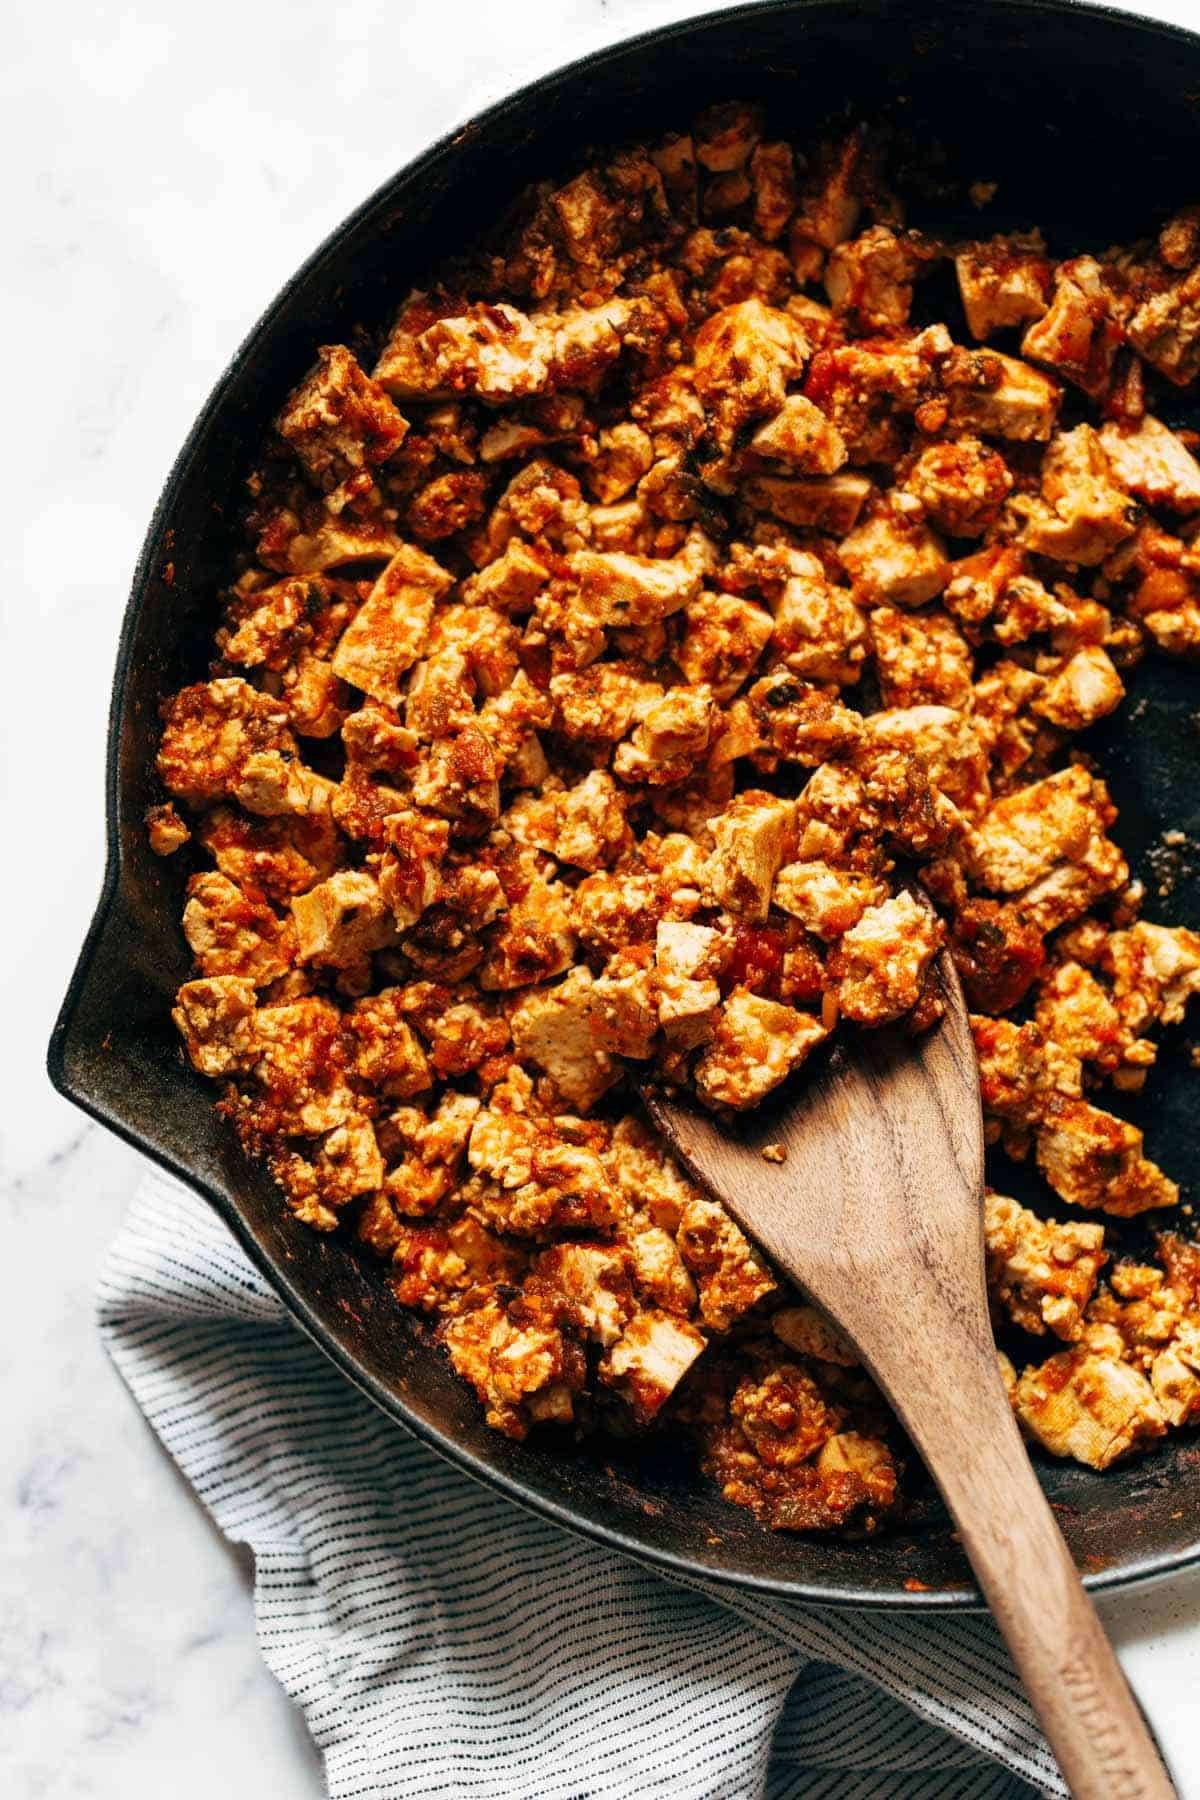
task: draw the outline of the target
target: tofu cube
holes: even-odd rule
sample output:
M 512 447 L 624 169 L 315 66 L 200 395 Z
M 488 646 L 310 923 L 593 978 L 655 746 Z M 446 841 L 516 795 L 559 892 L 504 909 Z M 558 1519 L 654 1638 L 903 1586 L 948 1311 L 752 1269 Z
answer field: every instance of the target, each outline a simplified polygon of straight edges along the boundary
M 343 870 L 294 899 L 291 904 L 297 935 L 300 961 L 342 968 L 350 967 L 363 957 L 394 943 L 396 934 L 393 916 L 374 877 L 365 871 Z
M 879 1025 L 898 1018 L 918 1003 L 930 962 L 943 941 L 943 930 L 935 915 L 907 892 L 900 892 L 881 903 L 867 907 L 856 924 L 842 936 L 828 968 L 838 979 L 837 998 L 842 1014 L 863 1025 Z
M 840 537 L 852 531 L 874 489 L 869 477 L 848 471 L 841 471 L 826 477 L 755 476 L 742 481 L 740 495 L 747 505 L 798 529 L 812 529 Z
M 844 465 L 848 454 L 846 444 L 833 422 L 811 401 L 799 394 L 787 396 L 778 412 L 757 429 L 749 441 L 749 450 L 754 456 L 778 463 L 795 473 L 819 476 L 832 475 Z
M 1019 441 L 1049 441 L 1061 401 L 1061 387 L 1046 374 L 1017 359 L 989 351 L 965 353 L 963 363 L 952 363 L 948 375 L 943 375 L 948 412 L 947 423 L 952 427 Z
M 1113 478 L 1130 493 L 1151 506 L 1162 506 L 1187 515 L 1200 510 L 1200 464 L 1176 434 L 1148 413 L 1135 423 L 1105 422 L 1098 435 Z
M 1177 1204 L 1179 1187 L 1143 1154 L 1143 1134 L 1135 1126 L 1079 1099 L 1062 1099 L 1051 1102 L 1037 1135 L 1037 1163 L 1054 1191 L 1069 1204 L 1091 1208 L 1119 1217 L 1130 1217 L 1150 1209 Z
M 1107 652 L 1100 645 L 1087 645 L 1066 660 L 1062 668 L 1048 678 L 1044 687 L 1032 703 L 1032 710 L 1050 723 L 1072 733 L 1082 731 L 1116 709 L 1124 695 L 1124 686 Z
M 794 832 L 795 804 L 757 791 L 741 794 L 709 823 L 716 844 L 706 868 L 706 883 L 717 904 L 750 921 L 766 919 L 775 877 L 788 851 Z
M 1039 1336 L 1048 1330 L 1065 1342 L 1077 1341 L 1083 1333 L 1084 1312 L 1094 1295 L 1100 1271 L 1108 1259 L 1104 1247 L 1104 1226 L 1094 1223 L 1045 1221 L 1010 1198 L 990 1192 L 986 1195 L 984 1217 L 989 1289 L 995 1301 L 1021 1328 Z
M 807 931 L 828 942 L 841 937 L 859 922 L 867 908 L 881 903 L 888 897 L 886 884 L 869 875 L 838 869 L 822 860 L 792 862 L 779 870 L 773 890 L 773 904 L 798 919 Z
M 938 595 L 948 580 L 950 568 L 941 539 L 925 524 L 921 506 L 894 493 L 881 503 L 839 544 L 839 556 L 853 578 L 855 598 L 864 603 L 918 606 Z
M 424 552 L 406 545 L 396 552 L 378 578 L 367 599 L 341 637 L 331 661 L 336 675 L 387 705 L 398 706 L 402 696 L 399 678 L 418 660 L 424 649 L 436 601 L 452 586 L 453 577 Z
M 830 1034 L 816 1017 L 757 995 L 744 988 L 736 988 L 725 1003 L 713 1036 L 694 1070 L 697 1093 L 707 1105 L 741 1110 L 756 1104 L 803 1064 L 814 1048 Z
M 252 1066 L 258 1053 L 255 1020 L 257 997 L 254 982 L 243 977 L 228 975 L 186 982 L 178 989 L 172 1019 L 184 1040 L 191 1065 L 200 1073 L 213 1077 L 231 1074 Z
M 666 1312 L 648 1310 L 635 1314 L 600 1365 L 600 1379 L 624 1399 L 639 1424 L 650 1424 L 705 1348 L 706 1341 L 702 1333 L 685 1320 Z
M 558 986 L 538 989 L 523 997 L 512 1012 L 511 1024 L 514 1052 L 519 1058 L 548 1073 L 566 1104 L 585 1114 L 620 1075 L 619 1068 L 597 1042 L 593 1025 L 595 1002 L 593 979 L 586 967 L 578 966 Z
M 406 437 L 409 425 L 380 386 L 367 376 L 349 350 L 338 344 L 319 349 L 317 366 L 293 392 L 276 422 L 276 429 L 316 484 L 327 491 L 362 470 L 376 468 L 392 456 Z
M 682 557 L 652 558 L 620 552 L 580 551 L 574 552 L 568 560 L 569 579 L 575 584 L 578 607 L 604 627 L 630 627 L 656 623 L 689 605 L 700 592 L 702 573 Z
M 1020 1425 L 1050 1454 L 1073 1459 L 1095 1469 L 1105 1469 L 1124 1456 L 1163 1435 L 1166 1423 L 1150 1385 L 1141 1373 L 1115 1356 L 1098 1354 L 1082 1347 L 1055 1355 L 1041 1366 L 1027 1369 L 1017 1383 L 1012 1399 Z
M 997 331 L 1012 328 L 1042 316 L 1048 304 L 1051 270 L 1041 238 L 1032 236 L 994 239 L 964 248 L 954 258 L 959 290 L 969 329 L 976 341 L 983 341 Z

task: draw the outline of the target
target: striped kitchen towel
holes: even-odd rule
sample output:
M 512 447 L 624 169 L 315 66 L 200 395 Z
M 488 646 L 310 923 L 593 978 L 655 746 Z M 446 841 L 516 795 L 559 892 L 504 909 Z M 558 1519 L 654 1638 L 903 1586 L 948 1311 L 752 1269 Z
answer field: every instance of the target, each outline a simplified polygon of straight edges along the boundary
M 226 1537 L 253 1550 L 258 1635 L 265 1660 L 302 1711 L 324 1757 L 329 1792 L 337 1800 L 443 1795 L 480 1800 L 625 1800 L 650 1794 L 682 1799 L 999 1800 L 1066 1792 L 990 1620 L 976 1616 L 917 1617 L 810 1610 L 782 1600 L 670 1577 L 563 1531 L 474 1483 L 376 1411 L 290 1323 L 280 1304 L 204 1201 L 155 1171 L 143 1183 L 104 1270 L 98 1303 L 105 1342 L 134 1397 Z

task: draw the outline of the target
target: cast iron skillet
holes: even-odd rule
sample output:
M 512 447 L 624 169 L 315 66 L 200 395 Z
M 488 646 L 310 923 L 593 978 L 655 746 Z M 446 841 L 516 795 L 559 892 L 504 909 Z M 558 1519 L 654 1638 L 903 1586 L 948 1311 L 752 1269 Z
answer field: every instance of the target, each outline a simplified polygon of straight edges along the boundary
M 179 923 L 186 854 L 163 864 L 148 851 L 141 817 L 158 795 L 152 775 L 159 698 L 203 674 L 248 466 L 278 404 L 321 344 L 380 329 L 411 282 L 487 226 L 526 180 L 571 165 L 585 145 L 665 130 L 719 97 L 765 101 L 773 128 L 803 141 L 840 105 L 860 117 L 887 111 L 911 123 L 918 142 L 948 146 L 950 164 L 967 179 L 1002 180 L 987 229 L 1038 222 L 1057 253 L 1122 241 L 1180 200 L 1200 198 L 1193 116 L 1200 84 L 1200 37 L 1094 7 L 988 0 L 933 18 L 922 4 L 804 0 L 725 11 L 625 42 L 538 81 L 467 124 L 393 178 L 336 231 L 280 293 L 219 381 L 171 471 L 137 567 L 118 653 L 108 748 L 108 867 L 104 890 L 49 1046 L 49 1072 L 59 1091 L 207 1197 L 304 1329 L 364 1393 L 443 1454 L 498 1490 L 580 1532 L 673 1569 L 826 1604 L 935 1608 L 976 1603 L 967 1567 L 934 1500 L 908 1529 L 865 1542 L 771 1534 L 721 1499 L 676 1442 L 518 1448 L 485 1427 L 474 1399 L 430 1343 L 426 1326 L 394 1304 L 377 1268 L 297 1223 L 212 1109 L 212 1089 L 184 1064 L 168 1014 L 173 991 L 189 970 Z M 1042 1472 L 1076 1558 L 1096 1590 L 1143 1579 L 1200 1559 L 1200 1443 L 1194 1437 L 1108 1475 L 1047 1462 Z M 1154 891 L 1164 866 L 1154 847 L 1164 827 L 1200 828 L 1194 676 L 1159 662 L 1136 672 L 1137 733 L 1122 721 L 1095 733 L 1121 809 L 1121 840 Z M 1186 1183 L 1200 1154 L 1200 1113 L 1182 1045 L 1172 1045 L 1145 1099 L 1126 1109 L 1146 1128 L 1150 1152 Z M 1186 863 L 1152 914 L 1166 922 L 1200 923 L 1200 884 Z

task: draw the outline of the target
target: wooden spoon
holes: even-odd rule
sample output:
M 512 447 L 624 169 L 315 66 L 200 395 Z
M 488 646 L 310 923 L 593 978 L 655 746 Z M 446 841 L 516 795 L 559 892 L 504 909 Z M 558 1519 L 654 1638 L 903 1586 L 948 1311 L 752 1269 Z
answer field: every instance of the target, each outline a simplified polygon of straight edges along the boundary
M 770 1258 L 843 1329 L 903 1423 L 942 1492 L 977 1577 L 1075 1800 L 1151 1800 L 1175 1791 L 1087 1595 L 1023 1446 L 999 1370 L 986 1299 L 982 1216 L 983 1140 L 977 1064 L 961 988 L 950 957 L 943 952 L 936 970 L 946 1009 L 941 1025 L 917 1039 L 889 1029 L 860 1033 L 759 1110 L 723 1124 L 687 1100 L 646 1085 L 642 1094 L 654 1123 L 687 1170 L 716 1197 Z M 787 1151 L 782 1165 L 763 1159 L 763 1147 L 776 1142 Z

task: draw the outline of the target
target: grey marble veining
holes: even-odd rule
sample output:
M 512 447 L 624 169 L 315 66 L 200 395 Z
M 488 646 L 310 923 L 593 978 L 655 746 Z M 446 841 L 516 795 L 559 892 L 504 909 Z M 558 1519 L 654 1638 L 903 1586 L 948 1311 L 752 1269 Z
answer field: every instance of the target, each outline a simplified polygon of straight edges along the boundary
M 5 526 L 0 538 L 5 694 L 0 720 L 4 806 L 0 1151 L 0 1377 L 5 1398 L 0 1454 L 0 1791 L 19 1800 L 208 1799 L 214 1793 L 297 1800 L 323 1792 L 319 1761 L 301 1722 L 257 1656 L 249 1568 L 218 1536 L 135 1409 L 100 1348 L 91 1302 L 97 1267 L 138 1176 L 139 1157 L 56 1099 L 42 1075 L 43 1047 L 99 887 L 102 851 L 102 763 L 108 682 L 127 583 L 161 481 L 193 417 L 230 353 L 286 275 L 349 209 L 422 145 L 504 90 L 602 42 L 704 7 L 672 0 L 541 0 L 503 9 L 473 0 L 347 0 L 335 7 L 304 0 L 183 7 L 161 0 L 103 9 L 74 0 L 13 0 L 0 75 L 0 151 L 11 198 L 5 210 Z M 1200 1800 L 1200 1750 L 1187 1726 L 1200 1686 L 1200 1579 L 1107 1602 L 1106 1617 L 1173 1756 L 1185 1793 Z M 1142 9 L 1200 24 L 1198 0 L 1146 0 Z

